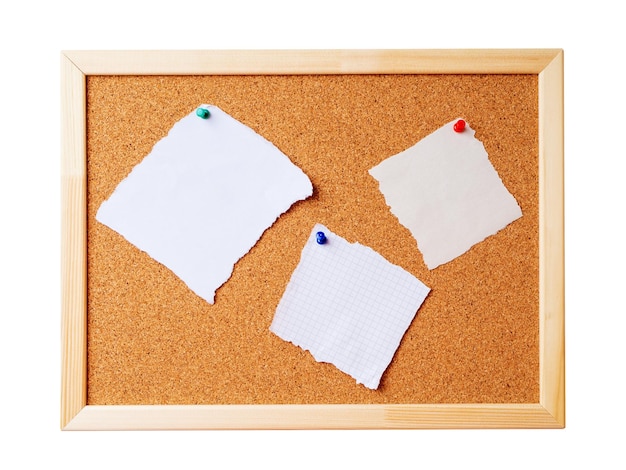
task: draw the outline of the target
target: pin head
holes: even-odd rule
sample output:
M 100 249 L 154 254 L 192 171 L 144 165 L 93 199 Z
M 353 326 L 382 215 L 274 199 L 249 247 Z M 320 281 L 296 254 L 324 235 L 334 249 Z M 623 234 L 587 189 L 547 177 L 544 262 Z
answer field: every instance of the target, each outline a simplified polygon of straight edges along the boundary
M 201 108 L 197 108 L 196 113 L 197 116 L 203 119 L 207 119 L 210 117 L 210 113 L 208 109 L 199 107 Z
M 324 233 L 324 232 L 320 232 L 322 231 L 316 233 L 316 240 L 318 244 L 322 245 L 326 243 L 327 239 Z
M 463 120 L 461 119 L 457 121 L 453 126 L 454 131 L 458 133 L 463 132 L 466 126 L 466 122 Z

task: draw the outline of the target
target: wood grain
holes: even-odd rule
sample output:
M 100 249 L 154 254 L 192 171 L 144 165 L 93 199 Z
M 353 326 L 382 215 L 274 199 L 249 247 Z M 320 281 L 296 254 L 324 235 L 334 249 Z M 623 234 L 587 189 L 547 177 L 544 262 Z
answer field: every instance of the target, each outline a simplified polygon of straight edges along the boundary
M 322 74 L 411 74 L 426 73 L 431 74 L 470 73 L 537 74 L 547 66 L 558 51 L 554 49 L 537 49 L 515 50 L 500 49 L 486 50 L 434 50 L 253 50 L 189 51 L 66 51 L 65 55 L 80 66 L 81 70 L 88 75 L 201 75 Z
M 453 427 L 562 427 L 564 423 L 564 342 L 562 194 L 562 50 L 520 51 L 285 51 L 227 51 L 69 52 L 62 55 L 63 147 L 62 151 L 63 171 L 63 361 L 62 412 L 61 425 L 63 429 L 124 429 L 274 428 Z M 246 74 L 270 73 L 309 74 L 414 73 L 538 74 L 539 104 L 538 144 L 539 148 L 539 310 L 538 314 L 540 391 L 537 404 L 509 403 L 378 404 L 256 405 L 86 405 L 86 248 L 86 167 L 85 163 L 86 75 L 137 74 L 143 75 Z
M 540 229 L 540 281 L 542 288 L 540 292 L 540 326 L 541 402 L 561 425 L 565 426 L 565 383 L 564 278 L 564 189 L 563 98 L 563 53 L 559 52 L 539 76 L 539 118 L 541 123 L 552 123 L 540 127 L 540 218 L 543 222 Z
M 86 405 L 86 333 L 86 181 L 86 133 L 85 110 L 86 102 L 85 75 L 71 62 L 62 55 L 61 60 L 61 69 L 62 143 L 62 237 L 61 255 L 62 263 L 61 281 L 62 285 L 62 334 L 61 345 L 62 355 L 61 426 L 64 427 Z
M 487 404 L 475 405 L 346 405 L 200 405 L 86 406 L 68 426 L 66 430 L 89 430 L 214 429 L 435 429 L 507 429 L 558 428 L 562 426 L 540 404 L 500 405 Z

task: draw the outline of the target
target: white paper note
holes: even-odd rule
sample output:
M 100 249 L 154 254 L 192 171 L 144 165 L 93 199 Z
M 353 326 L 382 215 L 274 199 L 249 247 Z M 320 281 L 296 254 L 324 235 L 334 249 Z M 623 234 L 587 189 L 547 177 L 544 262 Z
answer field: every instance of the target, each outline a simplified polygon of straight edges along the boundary
M 215 106 L 200 105 L 211 112 L 208 120 L 197 117 L 195 110 L 175 124 L 169 132 L 118 186 L 108 200 L 103 202 L 97 213 L 96 219 L 122 235 L 131 243 L 173 271 L 190 289 L 210 303 L 214 302 L 215 290 L 230 278 L 235 263 L 252 248 L 267 228 L 296 201 L 309 197 L 312 193 L 312 185 L 308 177 L 271 143 Z
M 453 130 L 455 120 L 445 125 L 410 148 L 385 160 L 368 172 L 379 182 L 379 186 L 391 211 L 398 219 L 400 223 L 409 229 L 415 239 L 429 269 L 433 269 L 456 258 L 487 237 L 494 234 L 522 215 L 520 207 L 504 185 L 489 159 L 483 144 L 474 137 L 475 131 L 468 126 L 460 133 Z
M 370 389 L 378 388 L 381 377 L 391 361 L 407 329 L 430 290 L 422 282 L 400 267 L 392 264 L 372 249 L 357 243 L 351 244 L 318 223 L 313 229 L 303 249 L 300 261 L 291 278 L 277 308 L 270 330 L 283 339 L 311 352 L 316 361 L 331 363 Z M 326 244 L 317 244 L 316 235 L 320 230 L 327 236 Z

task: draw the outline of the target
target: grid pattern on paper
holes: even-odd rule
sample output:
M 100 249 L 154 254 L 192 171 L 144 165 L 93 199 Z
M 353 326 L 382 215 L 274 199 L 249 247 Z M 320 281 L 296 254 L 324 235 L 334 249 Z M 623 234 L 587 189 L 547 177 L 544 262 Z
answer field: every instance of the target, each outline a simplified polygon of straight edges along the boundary
M 403 336 L 430 289 L 412 275 L 398 266 L 394 265 L 370 248 L 357 243 L 351 244 L 318 223 L 312 231 L 302 252 L 300 262 L 293 274 L 277 309 L 270 329 L 281 338 L 309 351 L 318 362 L 329 362 L 367 387 L 374 389 L 378 387 L 382 375 L 390 363 Z M 322 246 L 316 243 L 317 231 L 324 231 L 328 242 Z

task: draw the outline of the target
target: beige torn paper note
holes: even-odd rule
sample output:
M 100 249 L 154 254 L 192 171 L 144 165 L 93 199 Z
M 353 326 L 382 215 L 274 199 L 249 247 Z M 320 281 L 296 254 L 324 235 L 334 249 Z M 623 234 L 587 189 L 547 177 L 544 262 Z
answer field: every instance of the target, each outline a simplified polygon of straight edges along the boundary
M 339 369 L 370 389 L 377 389 L 381 378 L 391 361 L 406 331 L 430 290 L 427 286 L 401 267 L 393 264 L 369 247 L 356 243 L 350 243 L 321 224 L 316 224 L 309 236 L 301 254 L 300 262 L 294 271 L 276 310 L 270 330 L 282 339 L 309 351 L 317 362 L 331 363 Z M 318 243 L 317 232 L 322 232 L 326 239 L 325 244 Z
M 175 124 L 166 137 L 156 143 L 152 150 L 117 187 L 111 196 L 99 208 L 96 219 L 122 235 L 131 243 L 171 270 L 195 293 L 212 304 L 216 290 L 230 278 L 235 263 L 253 247 L 267 228 L 296 202 L 311 196 L 313 187 L 309 179 L 289 158 L 270 142 L 217 107 L 209 105 L 200 105 L 211 114 L 204 119 L 193 111 Z
M 520 207 L 504 185 L 489 159 L 483 144 L 474 137 L 475 131 L 468 126 L 460 133 L 453 129 L 456 120 L 448 123 L 403 152 L 390 157 L 371 169 L 369 173 L 379 182 L 379 187 L 391 211 L 398 219 L 401 224 L 408 228 L 415 239 L 428 268 L 433 269 L 458 257 L 477 244 L 522 216 Z

